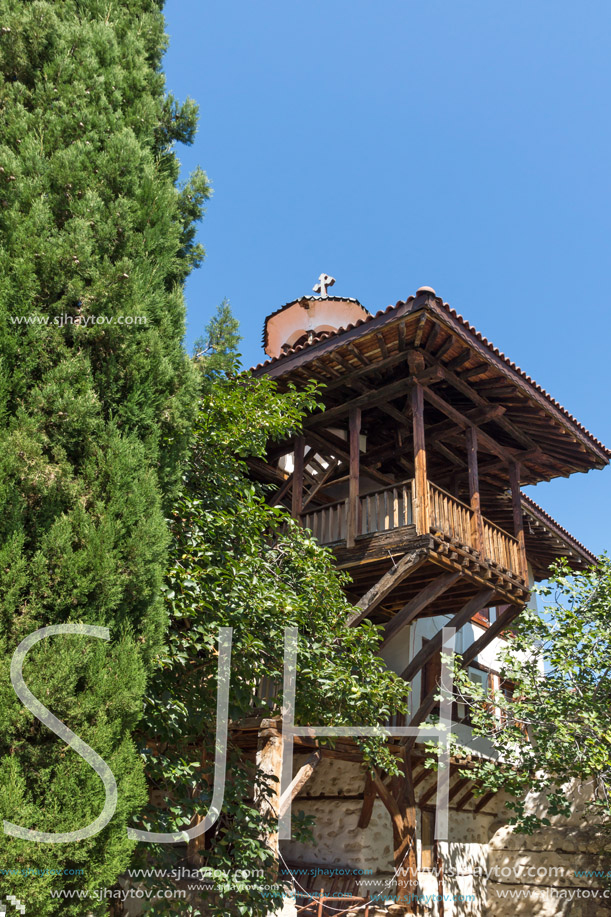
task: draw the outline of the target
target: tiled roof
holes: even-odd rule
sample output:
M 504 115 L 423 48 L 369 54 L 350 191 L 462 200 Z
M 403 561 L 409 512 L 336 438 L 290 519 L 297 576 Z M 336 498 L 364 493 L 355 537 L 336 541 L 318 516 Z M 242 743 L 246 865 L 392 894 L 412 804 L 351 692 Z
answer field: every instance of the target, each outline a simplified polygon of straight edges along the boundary
M 453 309 L 436 296 L 435 304 L 439 307 L 450 317 L 455 320 L 493 354 L 501 360 L 532 387 L 548 400 L 551 405 L 556 409 L 611 459 L 611 450 L 606 447 L 595 437 L 565 408 L 527 374 Z M 338 337 L 354 328 L 364 325 L 383 315 L 391 312 L 413 301 L 416 297 L 410 296 L 404 301 L 400 301 L 362 319 L 336 331 L 322 332 L 315 341 L 302 343 L 288 350 L 280 356 L 269 359 L 257 365 L 253 370 L 258 370 L 277 363 L 291 355 L 306 349 L 327 338 Z
M 521 502 L 526 511 L 530 509 L 533 511 L 533 515 L 541 517 L 543 521 L 555 529 L 565 538 L 583 552 L 593 564 L 596 562 L 596 556 L 590 551 L 569 532 L 535 502 L 533 499 L 521 492 Z

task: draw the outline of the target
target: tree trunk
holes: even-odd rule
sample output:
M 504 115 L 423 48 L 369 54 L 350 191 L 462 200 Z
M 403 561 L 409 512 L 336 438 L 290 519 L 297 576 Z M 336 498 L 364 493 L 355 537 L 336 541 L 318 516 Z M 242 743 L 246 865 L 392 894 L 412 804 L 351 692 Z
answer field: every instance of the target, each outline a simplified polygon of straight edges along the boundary
M 416 808 L 413 781 L 411 755 L 406 748 L 403 754 L 403 776 L 393 779 L 393 790 L 398 809 L 398 817 L 393 819 L 393 835 L 394 863 L 397 874 L 397 904 L 407 908 L 408 913 L 417 914 L 416 898 L 417 886 Z

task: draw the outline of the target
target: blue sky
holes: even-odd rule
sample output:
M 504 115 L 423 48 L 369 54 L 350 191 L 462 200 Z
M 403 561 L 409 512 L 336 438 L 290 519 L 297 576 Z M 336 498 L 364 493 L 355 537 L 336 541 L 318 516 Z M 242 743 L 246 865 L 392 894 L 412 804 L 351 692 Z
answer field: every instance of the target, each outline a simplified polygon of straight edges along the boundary
M 200 104 L 200 127 L 194 146 L 178 150 L 185 176 L 199 163 L 208 173 L 215 191 L 198 234 L 207 251 L 206 261 L 188 282 L 188 345 L 200 334 L 217 305 L 226 295 L 242 325 L 244 363 L 250 366 L 263 358 L 260 341 L 264 316 L 287 301 L 309 292 L 322 270 L 337 278 L 333 293 L 356 297 L 372 312 L 429 285 L 553 395 L 605 444 L 611 445 L 609 398 L 610 359 L 611 85 L 611 5 L 605 0 L 493 3 L 488 0 L 284 0 L 168 0 L 165 11 L 171 44 L 165 62 L 168 89 L 183 100 L 188 94 Z M 611 506 L 611 469 L 537 486 L 530 494 L 595 552 L 611 547 L 607 514 Z

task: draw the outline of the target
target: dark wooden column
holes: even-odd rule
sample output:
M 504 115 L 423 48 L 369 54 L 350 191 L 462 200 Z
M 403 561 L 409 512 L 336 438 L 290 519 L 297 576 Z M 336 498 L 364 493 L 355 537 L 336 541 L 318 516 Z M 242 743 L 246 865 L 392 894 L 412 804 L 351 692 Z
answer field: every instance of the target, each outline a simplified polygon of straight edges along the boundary
M 347 524 L 347 548 L 354 547 L 356 535 L 360 534 L 360 505 L 359 492 L 360 470 L 360 442 L 361 408 L 351 408 L 349 416 L 349 490 Z
M 466 431 L 470 501 L 471 508 L 474 513 L 474 524 L 472 532 L 473 544 L 480 554 L 483 554 L 484 550 L 483 524 L 481 510 L 481 503 L 479 481 L 477 444 L 477 429 L 473 426 L 469 426 Z
M 303 435 L 295 438 L 294 455 L 294 464 L 292 494 L 292 507 L 291 512 L 293 517 L 299 520 L 302 509 L 303 501 L 304 463 L 305 441 Z
M 525 544 L 525 535 L 523 525 L 520 484 L 520 467 L 519 463 L 512 462 L 509 467 L 509 472 L 512 502 L 514 529 L 514 534 L 518 542 L 519 557 L 522 576 L 528 585 L 528 568 Z
M 430 526 L 429 496 L 423 412 L 424 408 L 424 400 L 423 387 L 416 382 L 412 390 L 411 399 L 413 422 L 414 456 L 414 476 L 413 493 L 414 519 L 418 534 L 428 534 Z

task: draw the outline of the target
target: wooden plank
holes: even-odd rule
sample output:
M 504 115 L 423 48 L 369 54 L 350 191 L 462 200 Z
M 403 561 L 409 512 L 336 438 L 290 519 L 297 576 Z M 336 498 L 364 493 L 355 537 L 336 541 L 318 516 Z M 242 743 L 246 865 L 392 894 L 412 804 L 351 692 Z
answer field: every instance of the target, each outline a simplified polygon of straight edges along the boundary
M 440 629 L 421 649 L 413 658 L 400 676 L 410 683 L 424 666 L 436 653 L 440 653 L 443 645 L 443 635 Z M 458 630 L 471 619 L 474 615 L 488 604 L 495 594 L 495 588 L 488 588 L 479 592 L 467 602 L 451 620 L 447 626 Z
M 291 511 L 294 518 L 299 519 L 302 509 L 303 493 L 305 440 L 303 436 L 298 436 L 295 440 L 293 481 L 292 496 L 292 507 Z
M 378 406 L 383 402 L 391 400 L 409 390 L 412 384 L 410 377 L 400 379 L 374 390 L 370 390 L 342 404 L 306 418 L 305 428 L 309 429 L 313 426 L 330 423 L 349 414 L 350 410 L 356 408 L 367 409 Z
M 398 563 L 393 565 L 365 594 L 356 605 L 360 610 L 352 615 L 348 620 L 348 626 L 355 626 L 361 623 L 373 609 L 379 605 L 406 576 L 425 561 L 427 554 L 426 548 L 419 548 L 405 554 Z
M 440 327 L 437 323 L 433 321 L 432 326 L 425 344 L 424 346 L 427 352 L 431 353 L 440 330 Z
M 452 347 L 454 343 L 454 339 L 451 333 L 441 346 L 435 355 L 436 358 L 440 360 Z
M 399 365 L 407 359 L 407 352 L 400 352 L 391 355 L 384 359 L 355 369 L 354 367 L 339 354 L 332 354 L 333 358 L 347 371 L 343 375 L 335 381 L 328 384 L 325 389 L 325 395 L 339 388 L 349 386 L 374 372 L 383 372 L 394 367 Z
M 418 322 L 418 323 L 414 339 L 414 347 L 419 348 L 421 343 L 425 325 L 428 315 L 426 311 L 423 311 Z
M 471 782 L 471 779 L 468 775 L 459 779 L 450 790 L 449 793 L 448 800 L 451 801 L 456 797 L 467 784 Z
M 353 344 L 348 344 L 347 348 L 352 355 L 364 366 L 371 366 L 370 362 L 364 356 Z
M 456 810 L 458 811 L 462 810 L 466 803 L 473 797 L 475 788 L 471 786 L 467 791 L 457 802 L 456 806 Z
M 347 533 L 347 548 L 354 548 L 356 536 L 360 533 L 359 479 L 361 408 L 354 408 L 350 410 L 349 421 L 349 487 Z
M 461 573 L 442 573 L 430 582 L 410 601 L 397 613 L 385 627 L 384 638 L 377 651 L 381 651 L 397 633 L 406 626 L 423 610 L 451 587 L 461 577 Z

